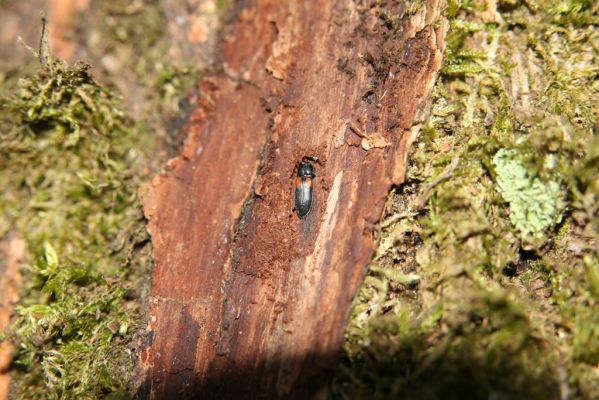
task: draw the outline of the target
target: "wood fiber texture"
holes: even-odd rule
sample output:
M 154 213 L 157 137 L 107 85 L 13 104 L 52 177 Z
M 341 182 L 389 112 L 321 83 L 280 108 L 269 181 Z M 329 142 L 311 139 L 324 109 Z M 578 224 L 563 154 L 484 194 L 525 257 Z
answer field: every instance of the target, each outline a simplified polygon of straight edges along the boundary
M 145 382 L 140 393 L 156 398 L 303 398 L 315 395 L 335 364 L 350 306 L 373 251 L 372 231 L 381 215 L 389 190 L 404 179 L 408 149 L 422 123 L 441 62 L 447 25 L 437 1 L 429 0 L 418 10 L 408 10 L 403 3 L 341 0 L 290 1 L 258 0 L 240 2 L 234 22 L 224 36 L 221 51 L 222 68 L 201 79 L 199 103 L 189 123 L 189 137 L 179 157 L 170 161 L 166 172 L 154 179 L 144 205 L 152 237 L 156 267 L 153 275 L 150 324 L 151 344 L 140 356 Z M 293 211 L 294 177 L 300 160 L 311 158 L 316 171 L 313 210 L 301 221 Z

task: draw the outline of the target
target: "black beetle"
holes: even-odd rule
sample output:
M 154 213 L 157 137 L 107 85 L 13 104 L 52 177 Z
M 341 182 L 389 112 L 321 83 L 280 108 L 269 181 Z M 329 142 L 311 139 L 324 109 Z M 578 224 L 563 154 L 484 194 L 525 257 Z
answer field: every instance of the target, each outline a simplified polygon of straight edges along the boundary
M 314 168 L 310 162 L 303 162 L 300 163 L 295 181 L 295 208 L 300 218 L 304 218 L 311 210 L 313 195 L 312 181 L 315 177 Z

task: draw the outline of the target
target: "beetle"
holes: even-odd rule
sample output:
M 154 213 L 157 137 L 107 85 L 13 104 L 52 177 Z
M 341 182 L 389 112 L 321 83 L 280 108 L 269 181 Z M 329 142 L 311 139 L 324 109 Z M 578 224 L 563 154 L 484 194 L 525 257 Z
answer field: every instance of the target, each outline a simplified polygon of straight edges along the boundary
M 295 208 L 301 220 L 310 212 L 313 199 L 313 195 L 312 180 L 316 177 L 313 165 L 310 162 L 306 161 L 300 163 L 295 181 Z

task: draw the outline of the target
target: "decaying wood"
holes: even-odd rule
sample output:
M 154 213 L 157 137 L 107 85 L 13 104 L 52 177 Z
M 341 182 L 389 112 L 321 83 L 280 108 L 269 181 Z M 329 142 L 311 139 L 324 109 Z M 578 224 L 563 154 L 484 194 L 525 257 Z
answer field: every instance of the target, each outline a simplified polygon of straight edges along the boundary
M 231 30 L 226 32 L 221 51 L 222 69 L 205 77 L 200 84 L 200 102 L 190 123 L 190 134 L 181 155 L 169 163 L 166 174 L 156 177 L 144 202 L 157 263 L 153 277 L 150 326 L 152 343 L 140 356 L 146 379 L 140 393 L 142 397 L 149 390 L 154 398 L 207 398 L 312 396 L 335 363 L 350 305 L 373 251 L 372 229 L 380 217 L 389 189 L 404 180 L 407 151 L 418 130 L 441 62 L 446 24 L 436 0 L 428 0 L 422 9 L 408 12 L 403 4 L 392 2 L 357 2 L 350 0 L 279 1 L 256 0 L 243 2 Z M 293 211 L 293 178 L 298 162 L 310 156 L 316 168 L 313 210 L 301 221 Z
M 4 268 L 0 268 L 0 333 L 3 333 L 11 324 L 14 308 L 18 301 L 18 287 L 20 286 L 21 278 L 19 271 L 23 259 L 25 248 L 25 242 L 21 239 L 17 237 L 5 240 L 0 243 L 0 256 L 5 261 Z M 0 400 L 7 400 L 9 396 L 11 378 L 8 371 L 12 363 L 14 350 L 10 341 L 4 341 L 0 343 Z

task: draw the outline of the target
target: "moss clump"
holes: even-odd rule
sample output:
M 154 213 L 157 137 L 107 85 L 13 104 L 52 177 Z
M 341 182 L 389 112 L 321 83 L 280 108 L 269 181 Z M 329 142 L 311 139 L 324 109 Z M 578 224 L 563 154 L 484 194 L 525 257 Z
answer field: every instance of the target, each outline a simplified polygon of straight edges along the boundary
M 135 173 L 140 138 L 121 108 L 119 99 L 92 79 L 85 63 L 69 67 L 53 61 L 35 76 L 19 80 L 15 93 L 2 94 L 0 112 L 0 183 L 5 194 L 0 205 L 0 235 L 16 234 L 27 240 L 28 259 L 18 316 L 12 335 L 18 345 L 16 381 L 18 397 L 49 398 L 99 398 L 111 393 L 125 393 L 132 373 L 132 353 L 123 341 L 136 321 L 139 304 L 133 301 L 139 293 L 135 289 L 142 288 L 143 276 L 150 264 L 149 253 L 138 248 L 146 239 L 143 218 L 137 196 L 138 179 Z
M 13 374 L 17 396 L 39 398 L 102 398 L 108 396 L 129 396 L 129 384 L 138 338 L 139 309 L 147 293 L 149 283 L 150 251 L 137 191 L 140 181 L 159 168 L 162 161 L 180 145 L 179 127 L 187 121 L 187 94 L 197 81 L 202 63 L 190 63 L 183 53 L 165 60 L 165 55 L 174 44 L 164 32 L 169 8 L 157 2 L 142 1 L 138 3 L 94 2 L 74 19 L 73 42 L 81 54 L 94 65 L 94 72 L 108 87 L 99 84 L 90 76 L 88 66 L 81 63 L 71 67 L 55 62 L 32 76 L 22 79 L 25 69 L 0 71 L 0 183 L 4 190 L 0 205 L 0 238 L 15 234 L 27 239 L 28 256 L 18 320 L 10 336 L 19 347 Z M 210 28 L 218 24 L 216 14 L 207 16 Z M 39 66 L 32 61 L 26 71 L 38 71 Z M 127 96 L 122 100 L 115 95 L 116 89 Z M 161 143 L 160 152 L 151 152 Z M 207 50 L 206 65 L 212 54 Z
M 559 3 L 506 1 L 495 2 L 449 1 L 446 12 L 451 20 L 445 62 L 433 96 L 432 114 L 411 151 L 407 182 L 389 196 L 386 220 L 381 225 L 378 249 L 355 303 L 346 332 L 344 357 L 332 389 L 336 398 L 477 398 L 576 399 L 599 398 L 597 367 L 599 296 L 599 179 L 599 141 L 592 135 L 596 120 L 594 109 L 599 87 L 596 75 L 599 41 L 595 26 L 598 10 L 595 4 L 573 0 Z
M 376 398 L 440 399 L 485 398 L 491 396 L 499 398 L 542 398 L 544 393 L 554 392 L 559 384 L 552 374 L 553 357 L 547 359 L 544 353 L 545 343 L 535 335 L 535 326 L 521 305 L 510 298 L 509 292 L 499 289 L 462 287 L 461 298 L 451 298 L 456 304 L 438 304 L 420 315 L 414 315 L 411 307 L 398 305 L 395 311 L 386 310 L 381 315 L 370 317 L 364 327 L 358 331 L 356 326 L 350 326 L 348 339 L 350 352 L 343 372 L 355 380 L 350 384 L 339 382 L 337 388 L 346 398 Z M 359 337 L 368 337 L 368 342 L 352 342 Z
M 517 151 L 512 150 L 500 149 L 493 158 L 496 173 L 497 189 L 510 207 L 510 219 L 516 228 L 525 236 L 530 234 L 537 235 L 547 228 L 560 221 L 563 195 L 560 190 L 559 184 L 555 181 L 543 182 L 537 177 L 533 177 L 527 169 L 523 161 L 519 159 Z

